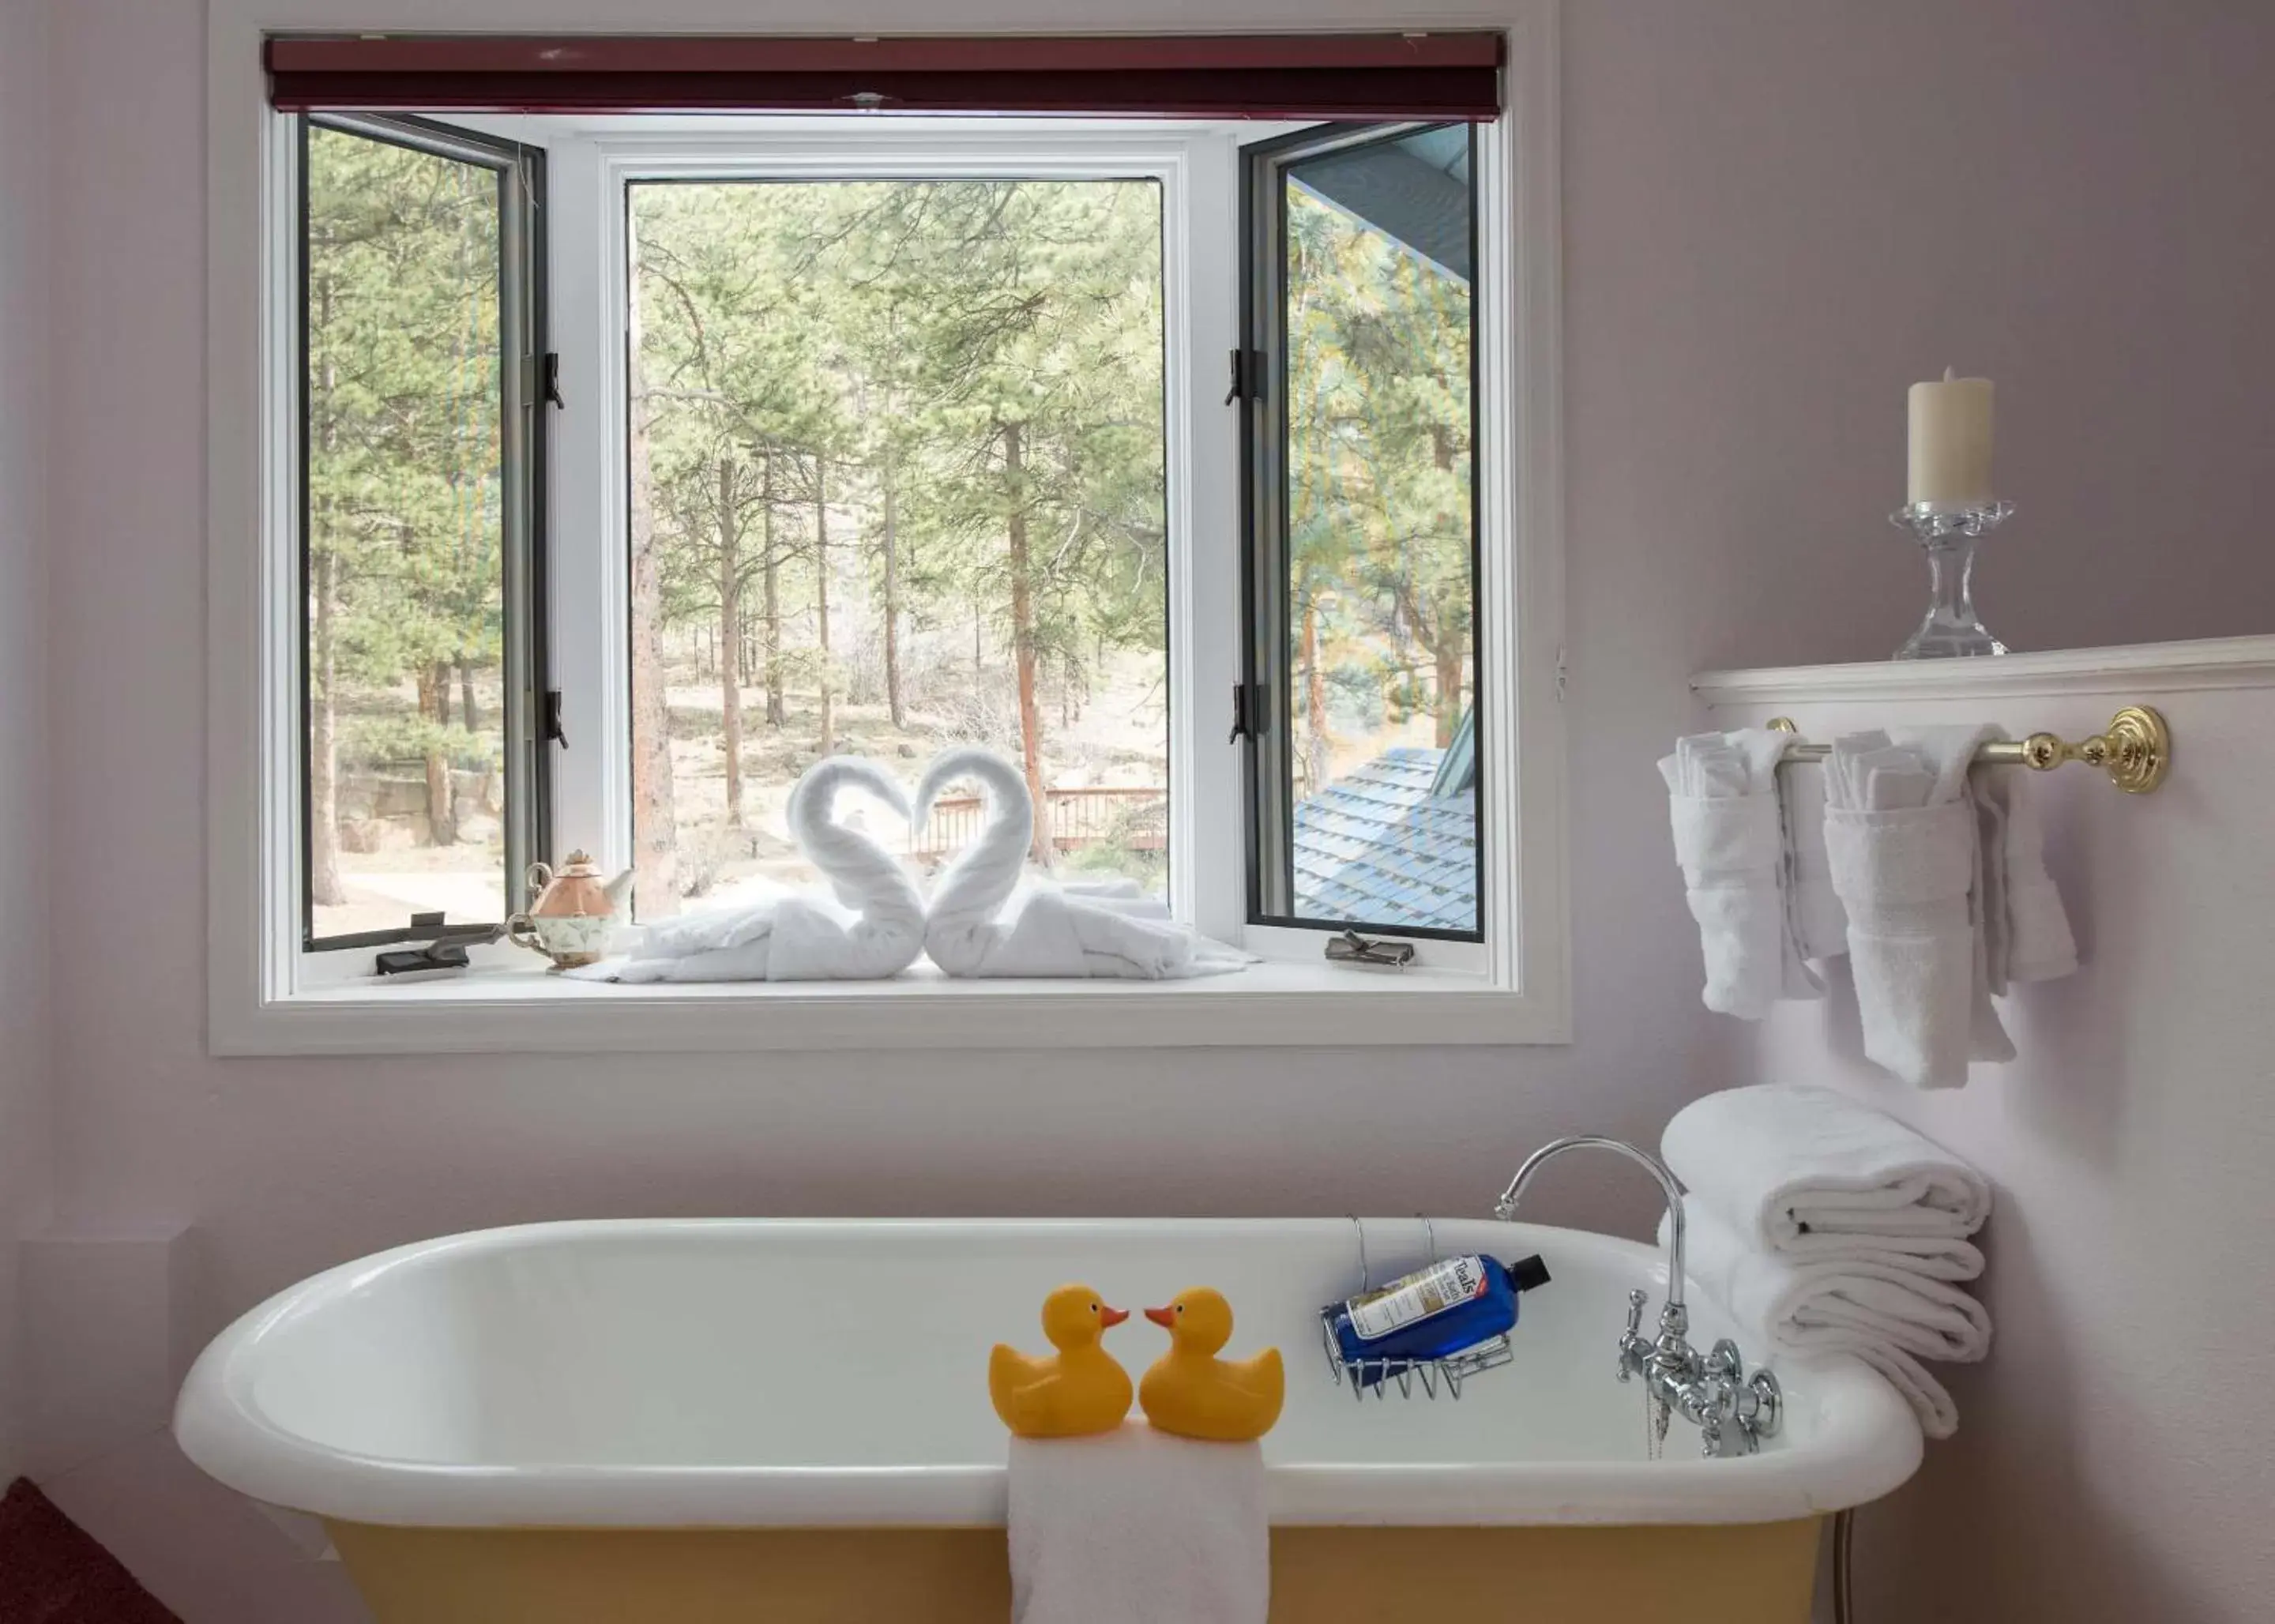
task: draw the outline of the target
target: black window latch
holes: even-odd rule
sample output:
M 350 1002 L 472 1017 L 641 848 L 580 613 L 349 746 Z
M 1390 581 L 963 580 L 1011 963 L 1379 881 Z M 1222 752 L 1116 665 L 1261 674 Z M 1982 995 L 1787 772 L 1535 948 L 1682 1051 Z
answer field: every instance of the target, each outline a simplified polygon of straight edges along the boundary
M 548 690 L 542 695 L 540 724 L 540 736 L 542 740 L 567 747 L 568 742 L 563 726 L 563 694 L 561 690 Z
M 1224 404 L 1231 404 L 1239 400 L 1256 400 L 1263 398 L 1264 355 L 1260 350 L 1236 348 L 1229 351 L 1230 374 L 1229 389 Z
M 1257 714 L 1251 714 L 1250 698 L 1252 684 L 1236 682 L 1233 691 L 1233 719 L 1228 744 L 1236 743 L 1244 737 L 1253 740 L 1258 736 L 1261 724 L 1260 704 Z
M 541 357 L 540 399 L 556 407 L 565 407 L 565 401 L 560 390 L 560 358 L 558 352 L 548 351 Z

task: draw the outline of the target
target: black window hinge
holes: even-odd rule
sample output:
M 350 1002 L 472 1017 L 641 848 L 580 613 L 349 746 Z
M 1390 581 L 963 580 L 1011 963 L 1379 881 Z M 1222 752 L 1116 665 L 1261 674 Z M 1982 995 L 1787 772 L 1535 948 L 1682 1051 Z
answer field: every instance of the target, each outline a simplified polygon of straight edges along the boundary
M 542 740 L 566 746 L 568 743 L 563 726 L 563 692 L 558 690 L 548 690 L 542 695 L 540 709 L 540 736 Z
M 1224 404 L 1231 404 L 1237 400 L 1259 400 L 1263 398 L 1265 369 L 1265 356 L 1259 350 L 1236 348 L 1229 351 L 1229 388 Z
M 539 398 L 555 406 L 565 406 L 565 401 L 560 390 L 560 358 L 558 352 L 548 351 L 540 359 Z

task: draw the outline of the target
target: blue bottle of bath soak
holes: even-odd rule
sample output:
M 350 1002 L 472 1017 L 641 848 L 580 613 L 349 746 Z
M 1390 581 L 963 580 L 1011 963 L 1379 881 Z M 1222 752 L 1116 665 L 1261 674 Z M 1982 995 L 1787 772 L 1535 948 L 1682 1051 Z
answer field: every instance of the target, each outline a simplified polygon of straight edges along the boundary
M 1324 1311 L 1345 1365 L 1358 1367 L 1363 1385 L 1373 1386 L 1387 1373 L 1384 1364 L 1447 1358 L 1509 1331 L 1518 1321 L 1520 1294 L 1548 1283 L 1551 1277 L 1543 1260 L 1535 1254 L 1506 1265 L 1488 1257 L 1469 1255 L 1444 1260 Z

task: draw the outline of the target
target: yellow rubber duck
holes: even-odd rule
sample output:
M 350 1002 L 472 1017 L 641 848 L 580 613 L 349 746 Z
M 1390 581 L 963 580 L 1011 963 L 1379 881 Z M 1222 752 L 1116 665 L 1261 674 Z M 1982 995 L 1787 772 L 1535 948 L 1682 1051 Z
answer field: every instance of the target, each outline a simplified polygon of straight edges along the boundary
M 1235 1321 L 1228 1303 L 1218 1291 L 1204 1288 L 1187 1290 L 1165 1307 L 1145 1309 L 1145 1317 L 1170 1332 L 1171 1348 L 1147 1371 L 1139 1387 L 1139 1401 L 1151 1424 L 1159 1431 L 1189 1438 L 1217 1441 L 1248 1441 L 1262 1438 L 1279 1419 L 1284 1399 L 1284 1371 L 1280 1350 L 1270 1347 L 1249 1360 L 1235 1363 L 1215 1357 L 1231 1337 Z
M 1058 1353 L 1036 1359 L 999 1342 L 990 1356 L 989 1385 L 995 1412 L 1015 1435 L 1026 1438 L 1064 1438 L 1111 1431 L 1121 1424 L 1132 1404 L 1132 1386 L 1128 1373 L 1101 1346 L 1102 1333 L 1129 1318 L 1127 1311 L 1111 1308 L 1088 1286 L 1075 1284 L 1057 1288 L 1046 1298 L 1040 1317 L 1045 1335 Z

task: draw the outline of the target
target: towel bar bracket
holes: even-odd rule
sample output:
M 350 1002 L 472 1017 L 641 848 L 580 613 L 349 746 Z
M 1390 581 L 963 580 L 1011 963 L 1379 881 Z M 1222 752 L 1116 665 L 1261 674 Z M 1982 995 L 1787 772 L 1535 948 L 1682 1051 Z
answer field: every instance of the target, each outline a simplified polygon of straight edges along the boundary
M 2128 794 L 2149 794 L 2161 788 L 2169 774 L 2173 752 L 2171 729 L 2161 714 L 2149 706 L 2128 706 L 2118 711 L 2105 731 L 2074 743 L 2050 732 L 2036 732 L 2021 740 L 1995 741 L 1979 747 L 1975 759 L 1979 764 L 2022 766 L 2047 772 L 2075 760 L 2103 770 L 2114 787 Z M 1823 761 L 1831 752 L 1823 744 L 1795 744 L 1788 748 L 1785 761 Z M 1789 717 L 1773 717 L 1766 726 L 1778 732 L 1798 733 L 1798 727 Z

